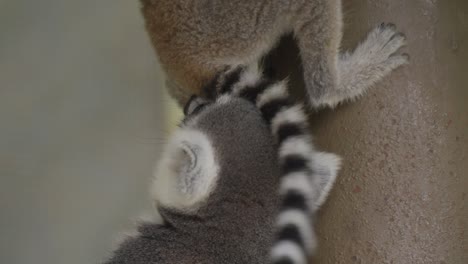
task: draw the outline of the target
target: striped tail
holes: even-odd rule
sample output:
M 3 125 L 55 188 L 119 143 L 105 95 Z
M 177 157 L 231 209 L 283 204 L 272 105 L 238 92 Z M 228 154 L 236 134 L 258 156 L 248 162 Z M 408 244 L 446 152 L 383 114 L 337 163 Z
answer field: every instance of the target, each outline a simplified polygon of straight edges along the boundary
M 258 66 L 252 66 L 247 68 L 236 68 L 228 71 L 215 86 L 221 101 L 223 96 L 235 95 L 247 99 L 256 105 L 269 125 L 277 141 L 279 162 L 282 170 L 279 191 L 281 204 L 276 223 L 277 232 L 271 253 L 272 263 L 277 264 L 306 264 L 308 259 L 315 251 L 317 243 L 312 221 L 318 208 L 323 204 L 334 182 L 340 166 L 340 158 L 333 154 L 318 152 L 313 147 L 307 119 L 302 104 L 296 103 L 291 99 L 287 91 L 287 81 L 273 81 L 264 77 Z

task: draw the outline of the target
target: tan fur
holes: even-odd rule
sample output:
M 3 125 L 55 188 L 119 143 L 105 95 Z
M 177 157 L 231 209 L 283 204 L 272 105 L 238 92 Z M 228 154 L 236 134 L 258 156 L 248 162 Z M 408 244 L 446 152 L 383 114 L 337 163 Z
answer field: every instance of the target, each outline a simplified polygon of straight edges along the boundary
M 350 76 L 346 79 L 340 75 L 340 58 L 339 49 L 342 33 L 341 0 L 167 0 L 142 0 L 142 10 L 150 37 L 167 75 L 167 85 L 172 95 L 182 106 L 192 94 L 200 94 L 203 86 L 227 65 L 247 65 L 255 62 L 272 49 L 282 35 L 292 31 L 297 39 L 304 70 L 304 79 L 312 107 L 319 107 L 325 105 L 333 106 L 346 99 L 352 99 L 360 95 L 371 85 L 395 68 L 406 62 L 403 58 L 397 64 L 385 61 L 376 61 L 372 58 L 356 58 L 349 56 L 353 61 L 345 63 L 353 66 L 360 65 L 356 70 L 359 76 Z M 370 75 L 381 69 L 386 69 L 385 74 L 377 74 L 375 78 Z M 348 83 L 358 83 L 362 86 L 348 89 Z M 367 45 L 377 45 L 372 42 Z

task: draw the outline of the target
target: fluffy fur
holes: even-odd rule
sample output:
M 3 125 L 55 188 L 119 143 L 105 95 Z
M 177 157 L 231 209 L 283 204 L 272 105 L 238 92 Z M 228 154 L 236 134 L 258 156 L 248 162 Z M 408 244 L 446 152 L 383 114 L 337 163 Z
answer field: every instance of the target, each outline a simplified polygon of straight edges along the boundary
M 396 53 L 405 43 L 405 37 L 391 24 L 383 24 L 371 31 L 365 40 L 352 52 L 340 53 L 339 49 L 342 36 L 342 15 L 341 0 L 197 0 L 190 1 L 182 0 L 141 0 L 146 26 L 156 51 L 167 75 L 167 85 L 171 94 L 177 99 L 180 104 L 184 105 L 192 94 L 201 94 L 203 88 L 216 74 L 227 66 L 250 65 L 256 62 L 272 49 L 282 35 L 293 32 L 299 48 L 304 71 L 303 75 L 310 103 L 313 107 L 334 106 L 342 101 L 356 98 L 363 94 L 369 87 L 400 66 L 408 62 L 408 55 Z
M 139 225 L 137 234 L 124 240 L 106 263 L 136 264 L 147 263 L 169 264 L 178 263 L 182 264 L 205 263 L 221 264 L 268 263 L 270 246 L 272 242 L 274 227 L 274 216 L 277 215 L 279 171 L 274 139 L 260 112 L 251 102 L 235 97 L 220 97 L 218 101 L 212 102 L 208 105 L 197 104 L 193 107 L 187 107 L 188 114 L 164 153 L 155 177 L 154 185 L 152 186 L 153 196 L 157 210 L 163 219 L 162 223 L 145 222 Z M 199 150 L 193 153 L 197 156 L 181 158 L 180 153 L 184 151 L 185 145 L 198 146 Z
M 210 141 L 205 134 L 196 130 L 182 129 L 175 132 L 171 140 L 164 151 L 166 153 L 161 160 L 156 173 L 152 187 L 153 199 L 159 203 L 158 206 L 188 210 L 193 210 L 197 209 L 197 205 L 203 202 L 210 194 L 215 186 L 219 170 L 214 151 Z
M 209 89 L 214 91 L 212 98 L 193 97 L 185 108 L 186 117 L 168 145 L 159 166 L 152 189 L 156 207 L 162 218 L 162 222 L 147 222 L 140 224 L 138 231 L 124 241 L 107 263 L 257 263 L 304 263 L 313 253 L 317 245 L 312 220 L 317 210 L 324 201 L 335 179 L 340 164 L 338 156 L 315 151 L 308 133 L 307 120 L 301 106 L 292 102 L 287 94 L 285 81 L 276 82 L 265 78 L 257 67 L 230 70 L 219 76 Z
M 334 154 L 317 152 L 312 145 L 312 139 L 309 133 L 307 119 L 301 105 L 292 101 L 287 92 L 286 81 L 273 82 L 261 75 L 259 68 L 255 65 L 242 71 L 233 70 L 225 80 L 239 80 L 238 84 L 232 84 L 232 90 L 222 84 L 216 87 L 221 93 L 234 94 L 252 102 L 259 108 L 265 120 L 270 126 L 271 131 L 276 140 L 278 152 L 278 160 L 281 171 L 279 188 L 280 208 L 276 223 L 276 236 L 270 257 L 273 263 L 305 264 L 307 259 L 314 253 L 317 243 L 312 221 L 313 217 L 326 198 L 335 180 L 340 164 L 340 158 Z M 232 83 L 225 81 L 228 85 Z

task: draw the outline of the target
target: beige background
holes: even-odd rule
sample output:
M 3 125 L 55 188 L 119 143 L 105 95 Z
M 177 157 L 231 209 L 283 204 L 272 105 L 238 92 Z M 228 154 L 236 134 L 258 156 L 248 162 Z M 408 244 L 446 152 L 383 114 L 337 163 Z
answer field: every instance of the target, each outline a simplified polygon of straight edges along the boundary
M 78 1 L 48 0 L 33 1 L 21 0 L 3 1 L 0 7 L 0 263 L 17 264 L 37 263 L 44 264 L 71 264 L 96 263 L 105 255 L 116 232 L 126 227 L 131 216 L 136 215 L 147 205 L 147 186 L 158 151 L 163 141 L 161 95 L 162 80 L 154 54 L 146 34 L 136 1 L 118 0 L 82 0 Z

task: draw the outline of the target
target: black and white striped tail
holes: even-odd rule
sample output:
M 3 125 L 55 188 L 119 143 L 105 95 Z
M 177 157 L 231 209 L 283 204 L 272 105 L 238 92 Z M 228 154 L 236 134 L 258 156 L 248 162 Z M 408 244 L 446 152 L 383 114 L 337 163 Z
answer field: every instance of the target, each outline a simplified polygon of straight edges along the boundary
M 312 221 L 316 211 L 326 199 L 327 195 L 333 184 L 340 166 L 340 158 L 333 154 L 318 152 L 313 148 L 311 135 L 309 133 L 307 118 L 302 105 L 293 101 L 288 94 L 286 81 L 273 81 L 263 77 L 260 69 L 256 65 L 244 69 L 238 68 L 228 71 L 216 88 L 219 94 L 231 95 L 242 97 L 256 104 L 265 119 L 269 124 L 278 144 L 279 161 L 282 170 L 279 190 L 281 203 L 277 223 L 277 233 L 271 253 L 272 263 L 277 264 L 306 264 L 309 257 L 313 254 L 317 244 Z M 219 100 L 223 100 L 221 95 Z

